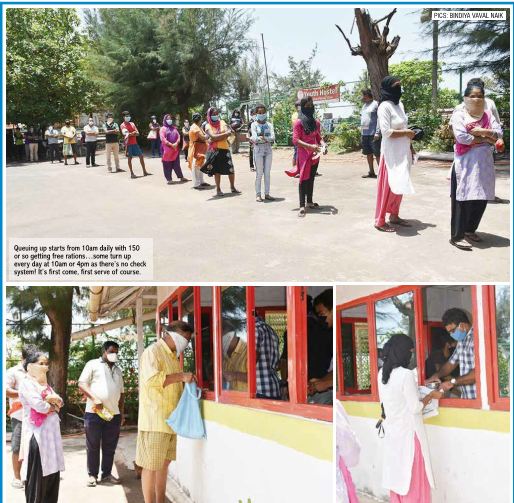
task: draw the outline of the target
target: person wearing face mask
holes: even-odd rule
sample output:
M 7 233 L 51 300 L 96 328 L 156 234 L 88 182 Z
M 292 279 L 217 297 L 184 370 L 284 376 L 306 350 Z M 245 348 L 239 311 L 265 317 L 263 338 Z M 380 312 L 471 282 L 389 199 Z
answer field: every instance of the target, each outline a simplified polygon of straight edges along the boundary
M 26 377 L 20 382 L 19 396 L 23 409 L 23 421 L 22 444 L 20 452 L 22 457 L 21 477 L 25 484 L 25 495 L 26 503 L 57 503 L 59 498 L 60 472 L 64 470 L 64 458 L 60 428 L 59 412 L 63 404 L 62 400 L 49 385 L 47 381 L 48 366 L 49 362 L 46 354 L 34 348 L 29 348 L 23 367 L 27 373 Z
M 176 126 L 176 120 L 174 116 L 170 114 L 165 114 L 163 118 L 162 126 L 160 130 L 160 139 L 162 147 L 162 160 L 163 170 L 165 178 L 170 186 L 173 182 L 172 177 L 173 170 L 181 182 L 190 181 L 184 177 L 180 165 L 180 135 Z
M 161 338 L 144 350 L 140 363 L 138 431 L 135 463 L 142 468 L 141 480 L 144 503 L 165 503 L 168 468 L 171 461 L 176 459 L 177 436 L 166 422 L 170 415 L 177 406 L 183 390 L 183 383 L 190 383 L 196 378 L 191 372 L 181 372 L 179 357 L 190 343 L 194 329 L 188 324 L 180 320 L 175 320 L 165 327 Z
M 308 328 L 307 332 L 308 340 L 307 344 L 308 348 L 308 403 L 332 404 L 333 400 L 333 328 L 333 289 L 329 288 L 320 293 L 313 301 L 313 311 L 314 317 L 308 318 Z
M 86 405 L 84 421 L 87 455 L 88 487 L 95 487 L 98 482 L 105 484 L 120 484 L 119 479 L 112 474 L 112 469 L 121 426 L 124 422 L 124 386 L 122 369 L 116 364 L 118 360 L 119 346 L 115 341 L 106 341 L 102 346 L 102 355 L 98 358 L 88 361 L 80 375 L 78 383 L 79 390 L 86 396 Z M 97 479 L 101 467 L 101 479 Z M 100 451 L 101 453 L 101 466 L 100 464 Z
M 255 110 L 253 107 L 250 111 L 250 120 L 248 124 L 248 130 L 246 136 L 248 140 L 249 144 L 249 161 L 250 171 L 255 171 L 254 146 L 254 144 L 251 135 L 251 128 L 256 119 L 255 114 Z
M 254 159 L 256 170 L 256 180 L 255 184 L 256 192 L 256 201 L 260 202 L 267 200 L 271 201 L 275 199 L 270 196 L 270 179 L 272 159 L 272 146 L 275 140 L 274 128 L 272 123 L 268 122 L 267 117 L 266 108 L 263 104 L 256 105 L 256 119 L 251 126 L 251 139 L 254 145 Z M 263 175 L 264 177 L 264 199 L 262 196 L 261 188 Z
M 191 127 L 188 119 L 185 119 L 183 124 L 182 131 L 182 149 L 184 156 L 186 163 L 188 159 L 188 155 L 190 138 L 189 136 L 190 128 Z
M 319 204 L 313 201 L 314 182 L 319 164 L 319 157 L 322 152 L 326 154 L 326 146 L 321 136 L 321 126 L 319 121 L 315 117 L 315 109 L 312 97 L 301 98 L 299 118 L 294 124 L 293 133 L 293 144 L 297 146 L 297 160 L 296 165 L 293 169 L 285 171 L 287 175 L 293 177 L 299 176 L 299 196 L 300 208 L 298 214 L 299 217 L 305 217 L 306 213 L 306 206 L 312 209 L 319 208 Z
M 231 146 L 232 154 L 239 154 L 240 142 L 239 132 L 242 127 L 243 123 L 241 116 L 240 109 L 235 109 L 231 115 L 230 122 L 230 126 L 235 133 L 234 141 Z
M 112 172 L 112 162 L 111 155 L 114 155 L 115 168 L 115 172 L 121 171 L 119 163 L 119 139 L 120 129 L 118 124 L 114 121 L 112 113 L 107 113 L 106 118 L 106 123 L 104 124 L 105 136 L 106 134 L 105 152 L 108 172 Z
M 51 161 L 52 165 L 54 162 L 54 160 L 58 160 L 58 162 L 62 163 L 61 155 L 59 148 L 59 139 L 60 133 L 57 123 L 53 125 L 49 125 L 45 132 L 45 136 L 47 143 Z
M 209 176 L 214 176 L 215 180 L 217 195 L 219 197 L 225 196 L 220 187 L 221 175 L 228 175 L 232 194 L 240 194 L 241 192 L 235 188 L 235 172 L 228 141 L 228 137 L 233 134 L 232 129 L 222 120 L 218 109 L 212 106 L 207 113 L 207 118 L 208 124 L 205 129 L 206 133 L 209 138 L 208 150 L 204 166 L 200 170 Z
M 440 383 L 439 390 L 441 394 L 450 390 L 457 386 L 461 393 L 461 398 L 466 399 L 475 399 L 477 396 L 476 389 L 474 341 L 473 328 L 466 312 L 459 308 L 450 308 L 442 315 L 442 322 L 446 330 L 457 343 L 456 347 L 448 361 L 441 366 L 439 370 L 426 380 L 427 383 Z M 458 366 L 459 372 L 459 377 L 453 377 L 451 375 Z
M 410 176 L 410 171 L 413 161 L 414 153 L 411 142 L 415 135 L 414 131 L 408 128 L 408 122 L 403 105 L 400 100 L 402 94 L 401 83 L 398 78 L 391 76 L 386 76 L 381 83 L 381 90 L 380 103 L 378 109 L 378 124 L 382 135 L 381 152 L 377 185 L 377 195 L 374 227 L 381 232 L 396 232 L 395 225 L 408 227 L 412 225 L 406 220 L 398 217 L 403 194 L 413 194 L 414 192 Z M 389 213 L 389 223 L 385 221 L 387 213 Z
M 88 123 L 84 128 L 85 137 L 86 155 L 86 167 L 94 167 L 98 166 L 95 161 L 96 152 L 98 135 L 99 131 L 97 126 L 94 123 L 94 119 L 89 116 Z
M 361 177 L 364 178 L 377 178 L 374 169 L 374 158 L 376 158 L 377 164 L 379 164 L 380 152 L 380 131 L 378 127 L 378 102 L 374 100 L 370 89 L 363 89 L 361 95 L 361 100 L 363 104 L 361 111 L 361 139 L 362 153 L 366 156 L 368 164 L 368 174 Z
M 128 159 L 128 166 L 131 174 L 131 178 L 133 179 L 137 178 L 133 171 L 132 162 L 133 157 L 138 157 L 143 171 L 143 176 L 148 176 L 149 173 L 146 170 L 143 153 L 137 142 L 137 136 L 139 136 L 139 132 L 135 124 L 131 121 L 131 117 L 129 111 L 122 112 L 124 120 L 121 126 L 122 133 L 124 136 L 126 143 L 126 151 Z
M 149 124 L 149 132 L 147 138 L 151 144 L 151 152 L 152 158 L 156 157 L 160 157 L 160 144 L 161 144 L 159 132 L 160 132 L 160 127 L 158 123 L 156 115 L 151 115 L 151 121 Z
M 38 162 L 39 135 L 34 127 L 30 127 L 28 131 L 25 134 L 26 141 L 29 146 L 29 155 L 27 159 L 33 162 Z
M 451 232 L 450 243 L 457 248 L 464 250 L 471 250 L 473 242 L 479 242 L 483 240 L 476 232 L 486 208 L 487 202 L 495 199 L 495 177 L 494 160 L 491 146 L 499 142 L 503 144 L 501 127 L 491 110 L 486 110 L 484 94 L 484 88 L 477 83 L 466 86 L 464 94 L 464 107 L 452 116 L 452 128 L 455 139 L 455 153 L 451 176 Z
M 80 164 L 77 160 L 76 147 L 76 132 L 75 128 L 71 124 L 71 120 L 67 119 L 65 122 L 65 126 L 61 127 L 61 134 L 63 137 L 63 150 L 64 162 L 66 166 L 68 163 L 68 158 L 73 155 L 74 164 Z
M 378 374 L 378 391 L 384 414 L 383 426 L 385 434 L 383 440 L 383 459 L 382 486 L 390 491 L 390 503 L 431 503 L 431 489 L 434 485 L 428 441 L 421 412 L 431 398 L 420 400 L 415 371 L 408 368 L 413 355 L 414 343 L 411 338 L 403 334 L 393 334 L 383 347 L 383 357 L 384 363 Z
M 200 125 L 202 118 L 201 113 L 194 113 L 192 116 L 192 121 L 193 123 L 189 131 L 189 142 L 188 163 L 189 169 L 193 172 L 194 182 L 194 189 L 201 190 L 206 187 L 210 187 L 210 184 L 204 182 L 203 177 L 203 173 L 200 169 L 203 165 L 205 160 L 205 156 L 207 149 L 207 137 Z

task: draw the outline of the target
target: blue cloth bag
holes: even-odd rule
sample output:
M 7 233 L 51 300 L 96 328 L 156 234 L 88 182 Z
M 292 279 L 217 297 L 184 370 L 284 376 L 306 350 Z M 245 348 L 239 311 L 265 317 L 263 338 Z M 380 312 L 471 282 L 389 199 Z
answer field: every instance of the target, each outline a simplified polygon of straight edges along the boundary
M 201 389 L 197 389 L 196 382 L 186 383 L 181 397 L 179 403 L 166 422 L 174 431 L 177 435 L 188 438 L 197 439 L 205 438 L 205 427 L 201 415 L 199 401 L 202 393 Z

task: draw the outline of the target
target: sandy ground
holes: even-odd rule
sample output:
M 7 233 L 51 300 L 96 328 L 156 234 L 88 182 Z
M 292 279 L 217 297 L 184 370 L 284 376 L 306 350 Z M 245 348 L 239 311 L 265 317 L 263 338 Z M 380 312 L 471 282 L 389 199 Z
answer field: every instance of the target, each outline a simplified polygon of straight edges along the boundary
M 447 162 L 421 161 L 412 169 L 416 194 L 404 198 L 400 215 L 411 220 L 413 226 L 391 234 L 379 233 L 373 226 L 376 180 L 360 178 L 367 171 L 366 162 L 360 153 L 341 155 L 330 154 L 322 159 L 316 183 L 314 200 L 322 206 L 319 210 L 309 212 L 304 219 L 298 218 L 298 180 L 289 178 L 282 172 L 290 166 L 291 148 L 274 151 L 271 186 L 271 194 L 277 198 L 274 202 L 259 203 L 255 201 L 255 174 L 249 171 L 247 154 L 235 155 L 236 184 L 243 194 L 216 198 L 214 190 L 194 191 L 191 182 L 166 185 L 159 159 L 148 158 L 146 162 L 152 176 L 131 180 L 128 171 L 112 174 L 107 172 L 103 153 L 96 158 L 101 167 L 86 169 L 83 157 L 79 166 L 66 166 L 45 162 L 34 164 L 13 164 L 6 168 L 7 237 L 148 237 L 154 239 L 154 280 L 166 282 L 248 281 L 303 282 L 342 281 L 447 282 L 509 281 L 510 273 L 510 204 L 489 204 L 479 228 L 485 241 L 471 251 L 461 251 L 449 245 L 450 206 Z M 510 173 L 508 165 L 497 165 L 497 194 L 503 198 L 510 198 Z M 221 187 L 228 192 L 228 178 L 223 178 Z M 141 174 L 139 163 L 135 160 L 135 172 Z M 127 161 L 122 159 L 122 168 L 126 169 Z M 191 173 L 185 168 L 186 177 L 191 178 Z

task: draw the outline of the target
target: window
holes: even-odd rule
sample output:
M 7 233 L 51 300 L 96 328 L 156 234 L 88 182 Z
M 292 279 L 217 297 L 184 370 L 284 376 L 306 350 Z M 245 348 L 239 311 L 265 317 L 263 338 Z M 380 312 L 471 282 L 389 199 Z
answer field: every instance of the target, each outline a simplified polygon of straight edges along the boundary
M 160 311 L 159 316 L 159 336 L 162 336 L 163 331 L 165 327 L 169 324 L 169 312 L 168 307 L 166 307 Z
M 342 361 L 343 383 L 342 387 L 344 395 L 361 394 L 371 394 L 371 388 L 370 355 L 369 344 L 369 330 L 367 314 L 367 304 L 361 304 L 361 305 L 341 311 L 340 318 L 340 342 L 342 350 Z
M 184 368 L 196 366 L 198 381 L 204 392 L 203 398 L 223 403 L 287 413 L 319 420 L 332 421 L 332 408 L 328 405 L 308 403 L 308 341 L 307 318 L 313 315 L 312 304 L 308 310 L 307 294 L 315 298 L 327 287 L 275 286 L 210 286 L 206 287 L 177 287 L 159 307 L 159 319 L 164 320 L 164 314 L 176 312 L 180 319 L 194 325 L 195 331 L 195 343 L 184 356 L 182 363 Z M 323 370 L 330 373 L 331 354 Z M 315 334 L 311 334 L 311 340 L 316 340 Z
M 239 391 L 248 391 L 248 334 L 246 288 L 242 286 L 230 286 L 228 287 L 221 287 L 221 318 L 222 336 L 221 340 L 222 352 L 222 375 L 223 379 L 222 386 L 222 390 Z
M 194 330 L 193 334 L 195 334 L 184 351 L 183 356 L 183 369 L 187 372 L 196 372 L 195 353 L 195 344 L 196 330 L 194 316 L 194 310 L 195 306 L 194 301 L 194 292 L 192 287 L 188 287 L 182 294 L 181 299 L 181 320 L 189 324 Z
M 491 334 L 486 339 L 486 350 L 489 364 L 488 381 L 488 391 L 491 408 L 498 410 L 510 410 L 510 325 L 510 285 L 498 285 L 494 286 L 484 286 L 482 291 L 484 302 L 487 306 L 484 319 L 486 333 Z
M 416 347 L 415 317 L 414 302 L 414 295 L 412 291 L 386 298 L 375 302 L 375 320 L 378 361 L 378 368 L 382 367 L 382 351 L 385 344 L 393 334 L 403 334 L 409 336 L 414 341 L 414 347 Z M 411 362 L 411 368 L 416 367 L 416 359 L 415 354 Z
M 171 319 L 170 321 L 178 320 L 179 319 L 178 308 L 178 299 L 175 299 L 172 303 L 171 315 Z
M 200 337 L 201 351 L 201 384 L 204 389 L 214 391 L 214 359 L 213 342 L 214 338 L 213 321 L 213 287 L 200 287 L 200 312 L 201 334 L 197 333 L 197 337 Z

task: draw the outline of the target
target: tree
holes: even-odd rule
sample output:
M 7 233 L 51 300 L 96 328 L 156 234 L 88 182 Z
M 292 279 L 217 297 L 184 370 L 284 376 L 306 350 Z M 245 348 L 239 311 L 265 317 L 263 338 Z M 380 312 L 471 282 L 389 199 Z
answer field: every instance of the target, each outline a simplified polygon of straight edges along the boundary
M 319 69 L 314 68 L 314 62 L 317 52 L 317 47 L 314 47 L 308 59 L 298 60 L 290 56 L 288 60 L 289 71 L 286 75 L 282 76 L 272 72 L 273 92 L 281 98 L 284 98 L 293 103 L 296 99 L 298 89 L 320 86 L 325 78 Z
M 421 15 L 421 22 L 432 22 L 432 107 L 435 112 L 437 110 L 438 90 L 438 85 L 439 79 L 438 75 L 439 67 L 438 57 L 439 49 L 439 20 L 432 20 L 432 12 L 437 9 L 423 9 Z
M 7 320 L 14 334 L 20 335 L 24 342 L 36 342 L 39 346 L 49 349 L 50 364 L 49 379 L 56 391 L 66 400 L 69 351 L 72 328 L 72 319 L 73 311 L 79 309 L 77 302 L 82 294 L 79 287 L 67 286 L 31 286 L 29 287 L 7 287 L 7 297 L 9 305 L 9 312 L 19 314 L 18 318 Z M 50 323 L 51 329 L 49 341 L 43 331 L 47 318 Z
M 395 8 L 386 16 L 378 20 L 372 20 L 369 12 L 365 9 L 355 8 L 355 20 L 359 31 L 360 45 L 352 46 L 350 41 L 341 28 L 336 24 L 336 26 L 343 36 L 346 41 L 352 56 L 362 56 L 366 63 L 373 95 L 375 99 L 379 99 L 380 95 L 380 85 L 383 78 L 389 74 L 388 66 L 388 62 L 397 49 L 400 40 L 400 36 L 396 36 L 390 41 L 386 40 L 389 34 L 389 25 L 392 18 L 397 11 Z M 379 25 L 383 21 L 386 21 L 382 31 Z
M 250 100 L 251 95 L 264 95 L 266 91 L 266 84 L 264 72 L 264 68 L 259 59 L 257 48 L 253 48 L 245 58 L 239 60 L 234 70 L 231 70 L 227 76 L 230 84 L 230 95 L 234 104 Z
M 226 73 L 241 61 L 252 44 L 238 27 L 247 27 L 253 21 L 247 11 L 236 9 L 101 9 L 87 12 L 86 19 L 87 28 L 94 45 L 97 72 L 94 78 L 103 83 L 111 106 L 119 112 L 123 108 L 136 111 L 138 116 L 154 113 L 160 115 L 166 112 L 179 112 L 183 118 L 188 115 L 190 108 L 206 104 L 223 96 L 231 87 Z
M 11 8 L 6 10 L 6 61 L 7 121 L 31 124 L 46 124 L 56 121 L 61 121 L 87 109 L 98 97 L 96 88 L 88 78 L 85 71 L 86 41 L 78 31 L 80 21 L 75 9 L 61 8 L 43 8 L 27 9 Z
M 439 22 L 439 35 L 450 41 L 447 45 L 441 48 L 442 55 L 455 57 L 459 62 L 452 66 L 457 72 L 460 68 L 469 69 L 474 68 L 479 73 L 492 72 L 502 83 L 503 87 L 508 88 L 510 84 L 510 9 L 496 9 L 505 11 L 507 17 L 506 21 L 494 20 L 481 20 L 473 22 L 455 20 Z M 431 31 L 431 26 L 426 24 L 423 34 L 428 35 Z M 489 10 L 485 9 L 461 9 L 468 11 Z

